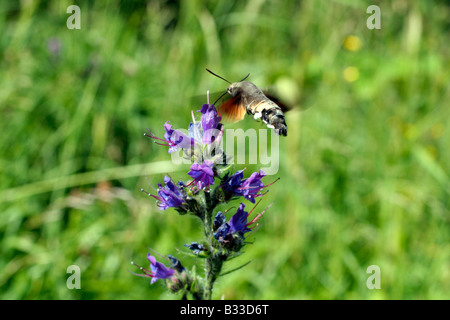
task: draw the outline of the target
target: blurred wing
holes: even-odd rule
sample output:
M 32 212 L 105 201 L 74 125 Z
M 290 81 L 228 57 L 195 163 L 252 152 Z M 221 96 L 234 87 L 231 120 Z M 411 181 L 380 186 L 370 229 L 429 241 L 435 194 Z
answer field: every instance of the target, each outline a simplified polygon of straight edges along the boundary
M 244 105 L 243 105 L 239 96 L 237 96 L 224 101 L 218 108 L 218 112 L 226 119 L 235 122 L 242 120 L 245 116 L 246 112 L 246 109 Z
M 265 96 L 275 103 L 280 107 L 283 113 L 287 112 L 288 111 L 292 109 L 285 104 L 279 99 L 275 96 L 270 93 L 264 92 Z
M 266 96 L 268 98 L 278 105 L 279 105 L 283 112 L 284 113 L 289 112 L 287 111 L 295 110 L 304 111 L 312 107 L 313 104 L 309 103 L 305 100 L 305 96 L 295 98 L 294 101 L 290 101 L 289 103 L 285 103 L 286 101 L 282 99 L 278 98 L 280 96 L 273 90 L 269 89 L 267 90 L 263 90 L 263 92 Z

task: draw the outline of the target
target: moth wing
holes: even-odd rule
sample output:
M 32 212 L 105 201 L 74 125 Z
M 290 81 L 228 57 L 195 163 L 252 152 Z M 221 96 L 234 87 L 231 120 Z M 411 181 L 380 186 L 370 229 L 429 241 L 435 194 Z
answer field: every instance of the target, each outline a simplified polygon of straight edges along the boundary
M 312 104 L 309 104 L 301 98 L 296 98 L 295 101 L 291 101 L 288 105 L 288 103 L 282 99 L 278 98 L 278 95 L 273 91 L 275 90 L 264 90 L 263 92 L 266 96 L 268 98 L 278 105 L 284 113 L 285 113 L 292 110 L 297 110 L 304 111 L 312 107 Z
M 291 110 L 291 107 L 289 107 L 277 97 L 274 95 L 270 93 L 264 91 L 265 96 L 272 101 L 278 105 L 281 109 L 283 113 L 287 112 L 287 111 Z
M 246 109 L 240 98 L 241 97 L 236 96 L 224 101 L 218 108 L 218 112 L 228 120 L 233 121 L 231 122 L 236 122 L 241 120 L 244 119 L 246 113 Z

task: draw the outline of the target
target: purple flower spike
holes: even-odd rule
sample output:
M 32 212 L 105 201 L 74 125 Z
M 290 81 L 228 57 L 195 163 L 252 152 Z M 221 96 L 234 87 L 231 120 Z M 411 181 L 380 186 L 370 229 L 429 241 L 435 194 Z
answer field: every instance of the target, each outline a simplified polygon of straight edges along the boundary
M 148 254 L 147 257 L 151 264 L 150 265 L 150 269 L 153 275 L 152 277 L 151 284 L 155 282 L 160 279 L 166 279 L 170 278 L 174 275 L 175 271 L 172 269 L 167 267 L 161 263 L 156 261 L 155 257 Z
M 213 168 L 214 163 L 210 161 L 206 160 L 205 160 L 203 164 L 194 163 L 191 167 L 189 173 L 188 171 L 188 175 L 189 175 L 194 179 L 190 184 L 194 183 L 198 186 L 199 190 L 204 188 L 208 191 L 209 186 L 214 184 L 214 173 L 212 168 Z

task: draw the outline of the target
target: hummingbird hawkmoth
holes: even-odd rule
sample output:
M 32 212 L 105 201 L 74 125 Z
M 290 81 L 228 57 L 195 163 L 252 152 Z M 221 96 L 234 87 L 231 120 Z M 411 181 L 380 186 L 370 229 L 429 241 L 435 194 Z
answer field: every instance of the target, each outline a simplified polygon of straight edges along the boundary
M 261 89 L 251 82 L 243 80 L 248 79 L 249 74 L 240 81 L 232 83 L 224 78 L 214 73 L 210 70 L 206 69 L 208 72 L 230 84 L 227 88 L 226 92 L 216 100 L 215 104 L 225 95 L 228 93 L 231 97 L 230 99 L 224 101 L 218 108 L 225 115 L 235 121 L 239 121 L 243 119 L 246 113 L 252 116 L 256 120 L 260 119 L 266 124 L 268 128 L 274 129 L 277 134 L 285 136 L 287 135 L 287 127 L 284 116 L 283 109 L 286 110 L 285 106 L 277 99 L 273 97 L 268 98 L 266 94 Z

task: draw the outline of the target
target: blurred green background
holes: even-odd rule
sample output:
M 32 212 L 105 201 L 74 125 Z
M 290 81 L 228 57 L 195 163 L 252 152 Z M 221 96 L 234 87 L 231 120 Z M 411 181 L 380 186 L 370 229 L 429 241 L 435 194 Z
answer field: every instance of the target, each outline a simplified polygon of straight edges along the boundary
M 202 261 L 181 255 L 184 244 L 202 239 L 201 223 L 193 217 L 178 216 L 174 210 L 161 211 L 139 189 L 149 189 L 145 176 L 155 186 L 167 172 L 175 178 L 187 178 L 186 167 L 172 165 L 166 148 L 157 146 L 143 136 L 146 127 L 162 137 L 164 121 L 170 120 L 175 128 L 187 128 L 191 110 L 198 110 L 202 102 L 193 105 L 191 97 L 226 89 L 226 83 L 206 73 L 205 66 L 234 82 L 251 72 L 250 80 L 262 87 L 272 87 L 295 108 L 286 115 L 289 136 L 280 139 L 280 170 L 276 176 L 266 178 L 266 182 L 281 178 L 263 199 L 260 209 L 275 201 L 243 255 L 226 264 L 224 272 L 252 260 L 245 268 L 218 279 L 213 297 L 229 299 L 450 299 L 450 135 L 449 131 L 450 71 L 450 11 L 446 1 L 274 1 L 150 1 L 36 1 L 0 1 L 0 107 L 1 113 L 0 160 L 0 297 L 4 299 L 180 299 L 166 292 L 160 281 L 150 287 L 148 279 L 133 276 L 126 270 L 137 271 L 129 261 L 148 266 L 147 247 L 180 258 L 185 266 L 202 271 Z M 81 30 L 68 30 L 66 8 L 73 3 L 81 7 Z M 374 3 L 381 8 L 381 30 L 368 30 L 366 8 Z M 67 266 L 78 265 L 81 269 L 81 290 L 66 288 Z M 381 290 L 367 289 L 367 266 L 378 265 L 381 271 Z M 264 128 L 260 123 L 247 119 L 229 128 Z M 259 167 L 249 165 L 248 174 Z

